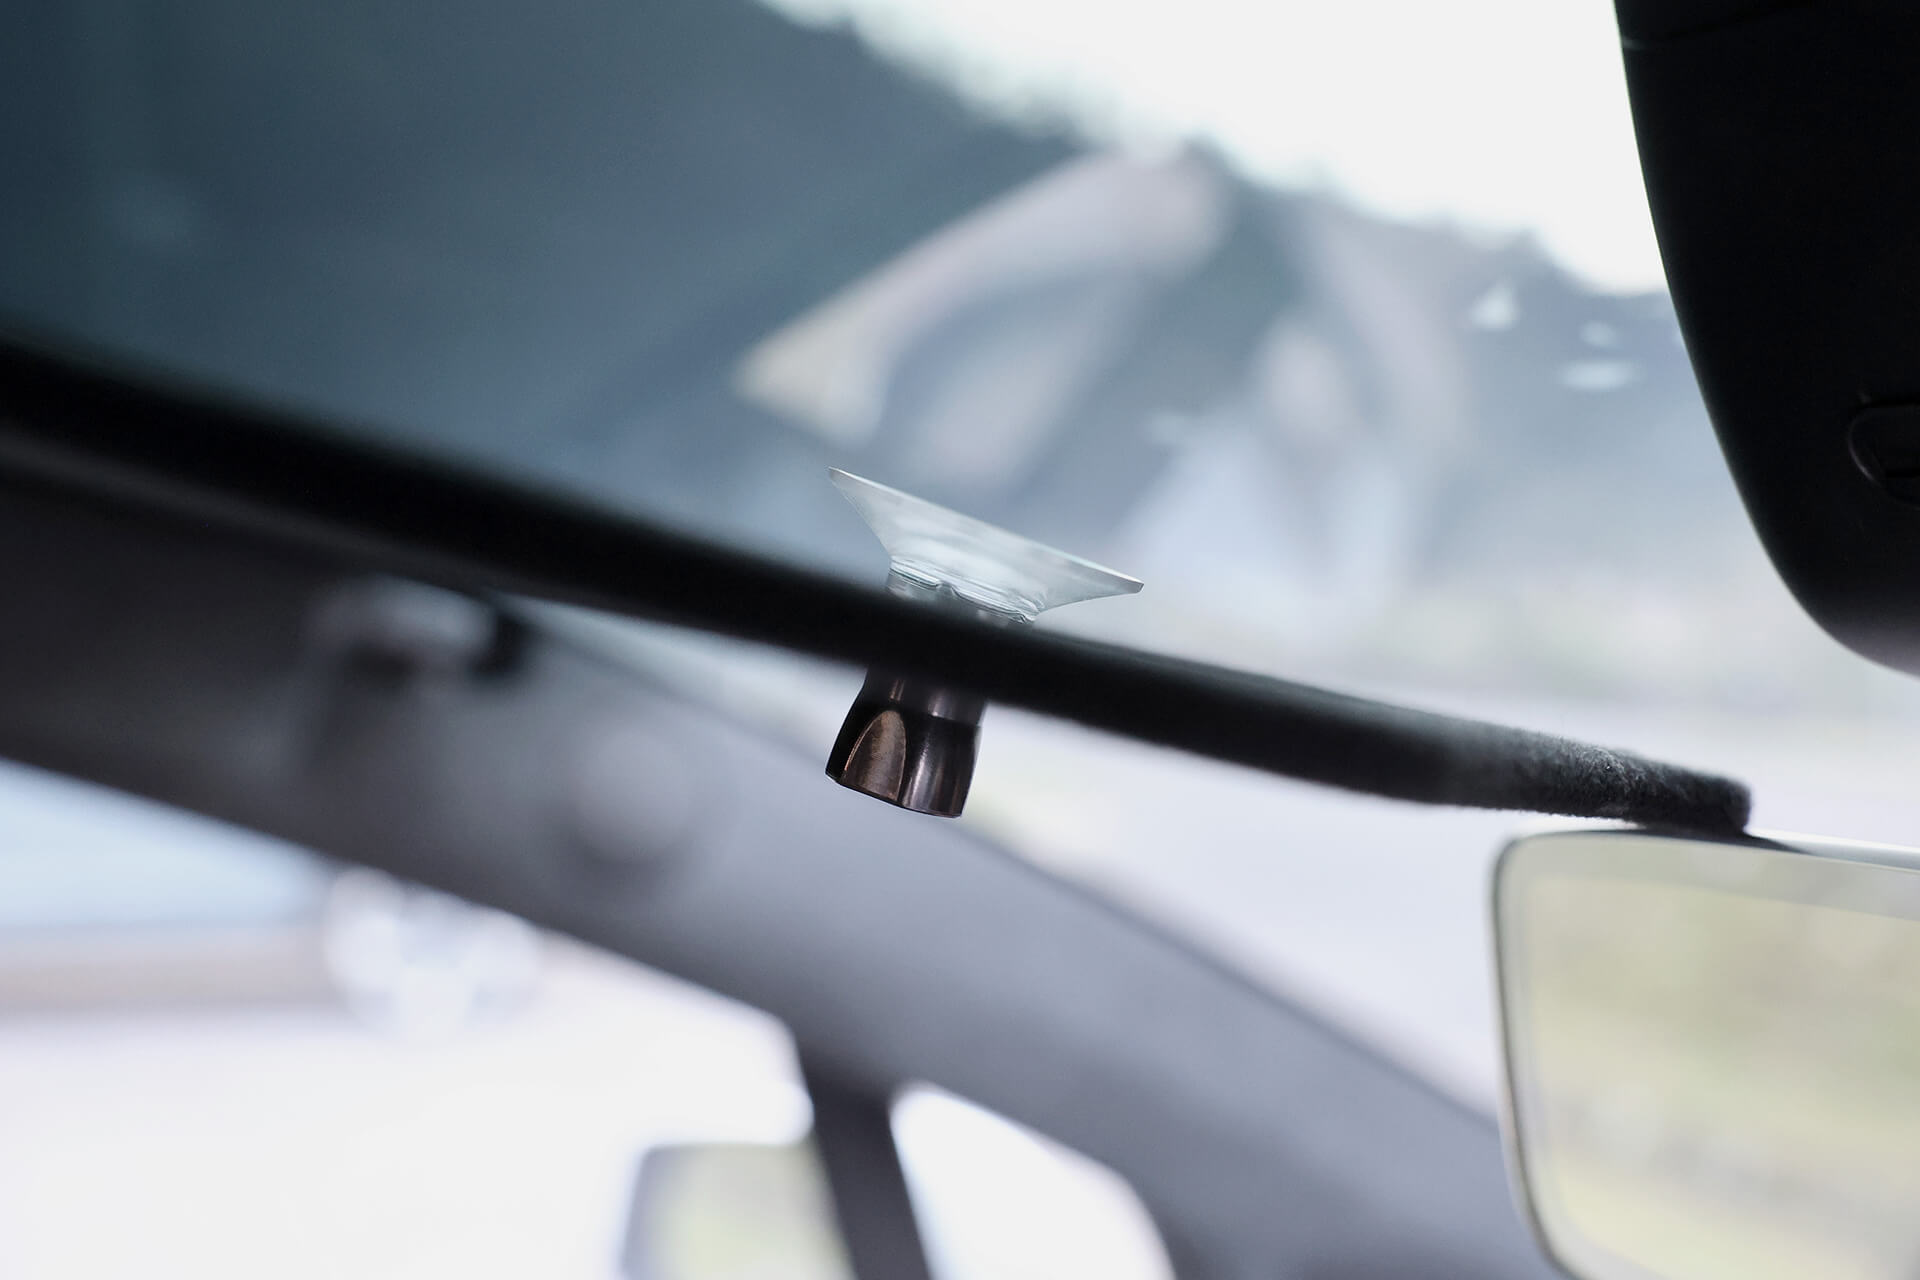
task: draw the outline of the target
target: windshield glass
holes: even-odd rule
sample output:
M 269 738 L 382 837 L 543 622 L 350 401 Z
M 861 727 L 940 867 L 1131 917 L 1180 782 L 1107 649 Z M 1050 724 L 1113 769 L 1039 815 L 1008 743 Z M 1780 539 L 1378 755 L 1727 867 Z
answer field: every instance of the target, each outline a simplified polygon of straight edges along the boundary
M 1648 228 L 1608 4 L 1522 2 L 1125 6 L 937 0 L 684 0 L 297 8 L 169 0 L 47 8 L 0 78 L 0 313 L 10 331 L 196 377 L 734 542 L 879 583 L 886 557 L 826 477 L 840 466 L 1142 577 L 1140 596 L 1074 606 L 1041 624 L 1625 745 L 1743 774 L 1758 785 L 1760 823 L 1898 839 L 1912 810 L 1890 737 L 1916 696 L 1821 637 L 1780 588 L 1748 529 L 1700 405 Z M 1482 899 L 1486 862 L 1510 818 L 1366 803 L 993 711 L 967 822 L 1184 930 L 1474 1096 L 1490 1097 L 1493 1074 Z M 568 614 L 554 619 L 661 669 L 686 671 L 810 750 L 824 750 L 858 675 Z

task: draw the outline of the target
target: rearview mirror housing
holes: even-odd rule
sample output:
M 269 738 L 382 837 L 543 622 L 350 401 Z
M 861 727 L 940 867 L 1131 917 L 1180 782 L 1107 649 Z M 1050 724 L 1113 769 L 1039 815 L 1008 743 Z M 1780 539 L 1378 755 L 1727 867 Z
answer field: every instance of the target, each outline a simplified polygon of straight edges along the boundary
M 1920 237 L 1913 234 L 1913 210 L 1920 199 L 1920 97 L 1911 90 L 1911 69 L 1920 53 L 1920 7 L 1883 0 L 1790 5 L 1766 0 L 1616 0 L 1640 159 L 1665 268 L 1691 361 L 1733 476 L 1768 556 L 1808 614 L 1850 649 L 1895 668 L 1920 675 L 1920 594 L 1912 590 L 1912 567 L 1920 553 L 1920 361 L 1911 338 L 1920 319 Z

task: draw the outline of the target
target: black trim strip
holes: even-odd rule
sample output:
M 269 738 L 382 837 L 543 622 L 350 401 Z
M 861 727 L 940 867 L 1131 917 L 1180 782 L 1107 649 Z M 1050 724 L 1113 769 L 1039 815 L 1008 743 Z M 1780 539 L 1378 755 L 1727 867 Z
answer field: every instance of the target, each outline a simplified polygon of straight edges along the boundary
M 1742 784 L 1576 741 L 1334 693 L 1327 690 L 1046 632 L 1004 630 L 941 613 L 838 578 L 699 540 L 648 522 L 439 461 L 387 449 L 314 423 L 0 339 L 0 471 L 19 482 L 256 534 L 281 543 L 463 590 L 518 593 L 706 630 L 856 664 L 882 663 L 1005 703 L 1146 741 L 1313 782 L 1415 802 L 1537 811 L 1715 832 L 1741 829 L 1750 809 Z
M 860 1084 L 802 1049 L 799 1064 L 813 1110 L 812 1134 L 828 1183 L 842 1240 L 847 1251 L 854 1280 L 930 1280 L 930 1270 L 892 1126 L 890 1089 Z

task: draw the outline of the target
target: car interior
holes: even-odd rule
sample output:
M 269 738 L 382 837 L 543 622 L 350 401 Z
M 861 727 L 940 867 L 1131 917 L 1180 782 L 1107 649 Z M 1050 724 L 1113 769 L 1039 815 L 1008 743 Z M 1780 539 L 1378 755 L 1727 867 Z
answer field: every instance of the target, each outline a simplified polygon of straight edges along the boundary
M 1910 1277 L 1920 1012 L 1901 979 L 1920 904 L 1904 753 L 1920 667 L 1920 391 L 1911 354 L 1920 254 L 1909 216 L 1920 13 L 1869 0 L 1628 0 L 1550 19 L 1515 6 L 1081 6 L 886 0 L 610 0 L 300 9 L 209 0 L 21 7 L 0 58 L 0 1103 L 0 1276 L 557 1274 L 649 1280 L 1049 1277 Z M 1229 104 L 1250 84 L 1287 163 L 1169 103 Z M 1421 157 L 1458 206 L 1386 196 L 1361 162 Z M 1517 122 L 1471 153 L 1450 93 Z M 1496 170 L 1525 214 L 1487 213 Z M 1593 218 L 1585 174 L 1629 211 Z M 1393 46 L 1371 73 L 1333 57 Z

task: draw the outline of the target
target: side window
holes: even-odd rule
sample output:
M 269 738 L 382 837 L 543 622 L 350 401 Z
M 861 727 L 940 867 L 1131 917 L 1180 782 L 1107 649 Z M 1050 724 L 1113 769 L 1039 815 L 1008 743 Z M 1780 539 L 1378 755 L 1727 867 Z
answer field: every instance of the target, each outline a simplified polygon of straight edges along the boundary
M 928 1086 L 916 1086 L 899 1095 L 892 1107 L 893 1135 L 933 1280 L 1054 1280 L 1062 1276 L 1099 1276 L 1106 1280 L 1171 1280 L 1171 1266 L 1147 1213 L 1126 1183 L 1110 1170 L 992 1113 Z M 839 1230 L 825 1167 L 812 1140 L 787 1144 L 691 1143 L 648 1151 L 637 1178 L 624 1263 L 626 1280 L 852 1280 L 854 1272 Z
M 776 1020 L 635 964 L 535 931 L 520 921 L 179 812 L 24 769 L 0 765 L 0 1213 L 0 1277 L 31 1280 L 134 1276 L 256 1277 L 609 1277 L 617 1274 L 634 1170 L 646 1151 L 687 1141 L 790 1144 L 805 1135 L 809 1114 L 789 1038 Z
M 894 1106 L 894 1130 L 936 1280 L 1049 1280 L 1069 1276 L 1097 1276 L 1105 1280 L 1171 1280 L 1173 1270 L 1149 1215 L 1127 1183 L 1107 1167 L 982 1108 L 931 1087 L 917 1086 L 900 1095 Z
M 812 1112 L 790 1036 L 773 1018 L 642 966 L 537 930 L 518 919 L 175 810 L 0 763 L 0 1174 L 0 1274 L 14 1280 L 161 1274 L 206 1277 L 623 1277 L 634 1280 L 852 1280 L 823 1167 L 809 1138 Z M 894 1100 L 891 1127 L 935 1280 L 1006 1280 L 1073 1275 L 1142 1280 L 1171 1274 L 1150 1222 L 1126 1185 L 1108 1170 L 952 1096 L 916 1086 Z

